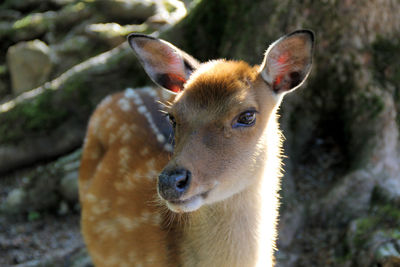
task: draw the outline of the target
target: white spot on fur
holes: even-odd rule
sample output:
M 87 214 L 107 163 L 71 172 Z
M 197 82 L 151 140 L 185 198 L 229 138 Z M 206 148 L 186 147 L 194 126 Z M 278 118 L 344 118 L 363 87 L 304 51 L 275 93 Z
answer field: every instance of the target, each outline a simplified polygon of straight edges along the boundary
M 125 111 L 129 111 L 131 107 L 131 106 L 130 102 L 126 99 L 125 98 L 121 98 L 118 102 L 118 104 L 121 110 Z
M 162 144 L 164 144 L 166 140 L 166 138 L 162 135 L 154 121 L 152 116 L 145 105 L 144 104 L 138 93 L 132 90 L 131 91 L 127 91 L 125 93 L 129 92 L 128 95 L 132 98 L 133 98 L 135 104 L 138 105 L 137 109 L 139 113 L 143 115 L 146 119 L 149 125 L 156 137 L 158 141 Z M 151 89 L 145 89 L 149 94 L 153 94 Z
M 121 141 L 121 142 L 126 144 L 126 143 L 130 142 L 133 136 L 129 126 L 125 122 L 119 129 L 117 134 Z
M 114 183 L 114 187 L 119 191 L 124 191 L 133 189 L 135 186 L 131 175 L 128 175 L 129 170 L 125 169 L 119 171 L 124 173 L 122 181 L 118 181 Z
M 124 144 L 125 143 L 129 142 L 132 138 L 132 133 L 128 130 L 122 135 L 121 140 Z
M 109 95 L 103 99 L 98 106 L 98 108 L 101 108 L 107 105 L 111 102 L 112 98 L 112 97 L 113 96 Z
M 157 178 L 159 174 L 159 172 L 157 172 L 154 168 L 153 163 L 150 164 L 152 165 L 148 165 L 148 169 L 149 168 L 146 174 L 145 173 L 145 177 L 149 179 L 149 180 L 153 180 L 157 179 Z
M 90 159 L 95 160 L 99 158 L 100 154 L 98 150 L 94 150 L 96 151 L 92 151 L 92 153 L 90 155 Z
M 141 90 L 139 89 L 134 90 L 131 88 L 127 88 L 124 94 L 125 97 L 133 100 L 136 105 L 142 105 L 143 103 L 143 102 L 138 93 L 137 94 L 137 90 Z
M 161 215 L 159 213 L 155 213 L 154 215 L 153 213 L 152 220 L 152 224 L 157 226 L 161 224 Z
M 173 150 L 173 146 L 170 144 L 165 144 L 164 146 L 164 150 L 168 151 L 166 152 L 171 152 L 172 154 Z
M 109 211 L 110 209 L 110 202 L 108 200 L 102 199 L 93 205 L 91 211 L 92 209 L 92 213 L 94 213 L 96 215 L 100 215 L 105 213 Z
M 114 116 L 110 116 L 107 121 L 105 125 L 106 130 L 107 129 L 110 129 L 117 121 L 117 120 Z
M 136 94 L 132 88 L 127 88 L 125 91 L 124 96 L 127 98 L 134 98 Z
M 126 217 L 122 216 L 118 216 L 120 217 L 117 217 L 117 222 L 127 231 L 131 231 L 138 227 L 140 225 L 140 221 L 137 219 L 133 219 Z
M 90 122 L 89 130 L 90 129 L 92 129 L 93 132 L 96 133 L 99 131 L 100 123 L 100 117 L 98 116 L 93 116 Z
M 94 227 L 94 230 L 98 235 L 100 239 L 107 238 L 116 238 L 119 231 L 118 232 L 117 226 L 113 221 L 109 220 L 100 220 L 102 221 L 98 221 L 93 227 Z
M 155 168 L 155 164 L 156 162 L 154 158 L 149 159 L 146 163 L 146 167 L 150 170 L 154 170 Z
M 141 221 L 146 222 L 148 222 L 150 217 L 151 217 L 151 213 L 150 213 L 146 211 L 142 213 L 141 216 Z
M 97 197 L 94 195 L 89 193 L 89 194 L 86 195 L 86 200 L 89 202 L 93 203 L 97 201 Z
M 161 134 L 157 134 L 157 141 L 161 143 L 164 143 L 165 141 L 165 137 Z
M 125 161 L 129 160 L 130 156 L 130 151 L 129 147 L 122 147 L 119 151 L 119 155 L 121 160 L 127 160 Z
M 142 88 L 145 92 L 156 100 L 158 100 L 158 97 L 156 89 L 153 87 L 146 87 Z M 158 88 L 157 89 L 158 91 Z
M 118 266 L 120 267 L 120 258 L 118 257 L 113 256 L 109 257 L 106 256 L 102 253 L 97 252 L 94 250 L 90 252 L 91 256 L 95 261 L 100 262 L 104 265 L 102 266 Z
M 110 145 L 115 142 L 115 141 L 117 137 L 114 133 L 110 133 L 108 142 Z
M 117 191 L 123 191 L 125 188 L 123 183 L 121 182 L 116 182 L 115 181 L 114 186 Z
M 155 255 L 149 255 L 146 259 L 146 263 L 153 264 L 154 264 L 155 260 Z
M 144 114 L 148 112 L 146 106 L 142 105 L 140 105 L 137 110 L 138 110 L 139 113 Z
M 125 174 L 129 172 L 130 170 L 129 162 L 131 158 L 131 151 L 129 147 L 121 147 L 118 154 L 119 160 L 119 172 L 123 174 Z M 129 182 L 125 180 L 126 186 L 130 186 Z M 126 179 L 130 176 L 124 176 L 124 179 Z

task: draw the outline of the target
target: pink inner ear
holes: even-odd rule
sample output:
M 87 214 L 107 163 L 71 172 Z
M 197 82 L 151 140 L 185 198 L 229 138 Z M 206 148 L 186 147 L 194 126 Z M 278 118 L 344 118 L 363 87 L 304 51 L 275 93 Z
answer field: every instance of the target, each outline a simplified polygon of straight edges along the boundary
M 287 62 L 289 58 L 289 54 L 287 53 L 283 53 L 285 54 L 282 54 L 279 56 L 277 61 L 279 61 L 277 62 L 283 64 Z
M 186 79 L 185 79 L 179 75 L 171 73 L 169 73 L 167 74 L 169 79 L 168 80 L 166 85 L 165 83 L 165 87 L 176 93 L 178 93 L 182 91 L 183 89 L 183 85 L 186 81 Z
M 288 65 L 289 57 L 289 53 L 282 53 L 284 54 L 280 54 L 276 62 L 277 68 L 277 75 L 274 81 L 273 87 L 279 86 L 282 81 L 284 76 L 289 70 L 289 63 Z

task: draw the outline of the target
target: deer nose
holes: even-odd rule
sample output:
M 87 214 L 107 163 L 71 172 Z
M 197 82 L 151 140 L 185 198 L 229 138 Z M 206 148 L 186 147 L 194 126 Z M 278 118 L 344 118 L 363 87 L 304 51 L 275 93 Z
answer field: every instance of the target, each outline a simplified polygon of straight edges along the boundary
M 177 169 L 175 170 L 164 170 L 159 176 L 158 185 L 159 193 L 162 198 L 166 200 L 177 200 L 186 192 L 189 187 L 191 180 L 191 171 L 184 169 Z

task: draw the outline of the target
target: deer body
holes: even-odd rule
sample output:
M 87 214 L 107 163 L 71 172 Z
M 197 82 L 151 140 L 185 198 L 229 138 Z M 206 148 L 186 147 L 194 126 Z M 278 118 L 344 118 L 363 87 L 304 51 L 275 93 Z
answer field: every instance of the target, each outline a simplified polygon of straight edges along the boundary
M 308 75 L 311 64 L 313 36 L 310 31 L 299 31 L 280 39 L 268 50 L 262 65 L 253 67 L 244 62 L 219 60 L 200 64 L 191 57 L 165 41 L 142 35 L 131 35 L 129 41 L 149 76 L 162 87 L 177 94 L 164 95 L 160 89 L 131 90 L 106 98 L 93 115 L 89 124 L 80 171 L 80 197 L 82 205 L 82 231 L 89 251 L 96 266 L 272 266 L 275 240 L 280 178 L 281 136 L 277 122 L 276 113 L 283 95 L 301 84 Z M 171 101 L 172 105 L 166 108 L 172 127 L 158 111 L 160 107 L 155 100 Z M 169 138 L 173 130 L 175 137 L 173 153 Z

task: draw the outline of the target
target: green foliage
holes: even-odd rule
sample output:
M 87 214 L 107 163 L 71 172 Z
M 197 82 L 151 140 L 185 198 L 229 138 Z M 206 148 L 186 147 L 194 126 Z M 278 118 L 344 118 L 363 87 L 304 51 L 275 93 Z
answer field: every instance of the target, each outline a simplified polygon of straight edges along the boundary
M 8 71 L 7 66 L 5 65 L 0 65 L 0 76 L 1 76 L 5 75 Z
M 16 30 L 20 30 L 25 28 L 31 25 L 32 24 L 37 24 L 42 21 L 42 17 L 36 17 L 33 15 L 29 15 L 21 19 L 16 21 L 13 25 L 13 29 Z
M 48 89 L 31 102 L 21 103 L 11 110 L 9 112 L 0 114 L 0 143 L 15 142 L 19 140 L 24 136 L 34 133 L 45 133 L 49 130 L 62 124 L 64 119 L 67 117 L 68 113 L 65 108 L 54 105 L 52 99 L 53 91 Z
M 166 0 L 162 1 L 162 3 L 168 12 L 171 13 L 175 11 L 176 9 L 177 8 L 168 1 L 164 1 Z
M 371 236 L 372 233 L 376 231 L 383 231 L 391 237 L 389 238 L 400 239 L 400 233 L 398 229 L 400 225 L 400 209 L 396 204 L 389 201 L 383 196 L 381 194 L 379 190 L 375 189 L 372 198 L 372 204 L 367 216 L 360 218 L 355 221 L 356 230 L 352 241 L 357 248 L 363 248 L 363 247 Z
M 40 213 L 35 211 L 32 211 L 28 213 L 28 221 L 35 221 L 40 219 L 41 218 L 41 214 Z

